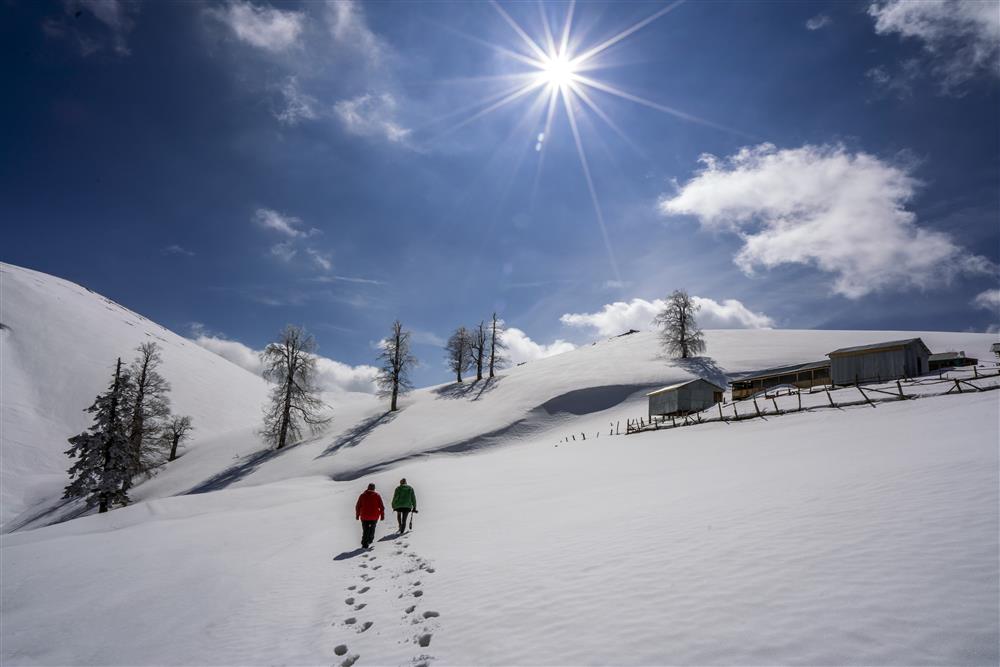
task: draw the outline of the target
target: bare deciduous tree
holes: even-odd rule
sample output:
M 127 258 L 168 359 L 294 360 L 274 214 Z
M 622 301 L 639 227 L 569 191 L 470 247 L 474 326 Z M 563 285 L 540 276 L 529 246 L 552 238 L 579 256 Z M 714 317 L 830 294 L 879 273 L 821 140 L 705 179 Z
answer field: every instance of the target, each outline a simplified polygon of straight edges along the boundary
M 177 451 L 179 444 L 188 439 L 193 428 L 191 416 L 178 416 L 174 415 L 165 427 L 164 434 L 164 439 L 169 446 L 168 461 L 174 461 L 177 457 Z
M 125 481 L 123 489 L 127 492 L 132 485 L 132 477 L 145 473 L 149 473 L 164 461 L 162 430 L 165 420 L 169 417 L 170 409 L 168 394 L 170 386 L 158 370 L 162 362 L 159 346 L 154 342 L 145 342 L 136 349 L 138 354 L 129 367 L 129 397 L 126 408 L 128 425 L 127 432 L 130 456 L 130 478 Z
M 487 328 L 482 320 L 477 326 L 470 331 L 470 347 L 472 355 L 472 364 L 474 364 L 476 369 L 476 381 L 482 380 L 483 374 L 483 368 L 488 347 L 488 341 Z
M 377 358 L 382 362 L 376 381 L 381 397 L 390 397 L 390 411 L 397 411 L 397 400 L 400 393 L 405 393 L 411 389 L 412 385 L 409 379 L 409 371 L 417 360 L 409 351 L 410 332 L 404 331 L 399 319 L 392 324 L 392 331 L 389 338 L 382 342 L 382 351 Z
M 505 366 L 508 361 L 504 353 L 507 348 L 507 346 L 503 339 L 505 328 L 502 320 L 499 319 L 496 312 L 493 312 L 490 330 L 489 353 L 489 377 L 494 378 L 495 371 Z
M 462 372 L 469 369 L 472 355 L 471 348 L 471 339 L 468 330 L 463 326 L 455 330 L 448 340 L 446 346 L 446 357 L 450 369 L 456 373 L 456 380 L 459 384 L 463 381 L 462 376 Z
M 326 405 L 319 397 L 319 390 L 315 383 L 316 377 L 315 340 L 300 327 L 287 324 L 276 342 L 269 343 L 260 355 L 265 379 L 275 384 L 270 400 L 264 411 L 264 423 L 261 433 L 265 440 L 280 449 L 284 447 L 290 439 L 294 440 L 301 437 L 304 424 L 312 433 L 331 420 L 321 414 Z
M 653 323 L 661 329 L 660 334 L 661 344 L 666 352 L 673 357 L 687 358 L 701 354 L 706 348 L 703 334 L 696 322 L 695 315 L 700 308 L 685 290 L 675 290 L 668 298 L 665 308 L 654 318 Z

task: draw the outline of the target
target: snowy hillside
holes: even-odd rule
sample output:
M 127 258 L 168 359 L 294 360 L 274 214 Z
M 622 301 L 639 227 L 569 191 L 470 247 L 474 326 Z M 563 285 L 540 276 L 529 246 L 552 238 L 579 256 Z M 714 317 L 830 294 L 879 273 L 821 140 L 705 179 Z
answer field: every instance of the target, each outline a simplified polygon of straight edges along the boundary
M 60 495 L 67 481 L 66 439 L 90 425 L 90 417 L 84 411 L 110 382 L 117 356 L 130 361 L 137 345 L 153 340 L 162 348 L 164 375 L 172 386 L 171 397 L 175 413 L 192 415 L 195 427 L 194 442 L 209 440 L 227 432 L 257 423 L 267 388 L 263 380 L 212 353 L 104 297 L 71 282 L 42 273 L 4 263 L 0 265 L 0 322 L 4 326 L 0 332 L 3 466 L 0 475 L 2 506 L 1 522 L 5 523 L 27 508 Z
M 332 395 L 336 418 L 327 430 L 280 452 L 267 452 L 254 434 L 266 387 L 259 379 L 139 316 L 67 281 L 3 265 L 3 502 L 39 503 L 1 544 L 2 664 L 329 664 L 337 665 L 502 664 L 996 664 L 1000 658 L 1000 549 L 996 527 L 1000 518 L 1000 391 L 969 392 L 897 401 L 606 438 L 609 423 L 645 414 L 644 391 L 697 375 L 710 378 L 818 358 L 839 347 L 920 335 L 933 351 L 958 350 L 986 359 L 993 336 L 959 333 L 812 331 L 710 331 L 707 359 L 679 363 L 660 359 L 655 335 L 640 332 L 506 370 L 494 381 L 415 390 L 391 416 L 374 396 Z M 83 409 L 107 380 L 112 360 L 150 337 L 161 343 L 176 410 L 193 415 L 199 431 L 190 452 L 133 490 L 133 506 L 46 526 L 79 513 L 57 501 L 65 480 L 64 438 L 87 425 Z M 360 553 L 353 501 L 370 480 L 387 498 L 402 475 L 416 487 L 420 509 L 412 535 L 395 537 L 389 516 L 379 527 L 374 552 Z M 565 442 L 567 435 L 599 432 L 606 437 Z
M 46 528 L 4 536 L 3 662 L 13 664 L 307 664 L 362 665 L 473 664 L 996 664 L 998 659 L 998 393 L 987 392 L 862 407 L 563 444 L 531 439 L 471 456 L 420 459 L 352 483 L 316 476 L 214 493 L 166 498 Z M 412 534 L 397 539 L 387 519 L 370 554 L 359 553 L 352 503 L 369 480 L 386 495 L 404 474 L 417 490 L 420 507 Z

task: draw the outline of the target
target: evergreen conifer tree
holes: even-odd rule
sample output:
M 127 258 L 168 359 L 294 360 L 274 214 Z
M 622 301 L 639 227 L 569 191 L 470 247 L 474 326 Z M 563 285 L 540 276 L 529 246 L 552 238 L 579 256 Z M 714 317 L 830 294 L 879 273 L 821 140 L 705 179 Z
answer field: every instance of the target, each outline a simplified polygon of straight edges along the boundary
M 100 513 L 106 512 L 115 505 L 124 505 L 129 503 L 125 483 L 130 476 L 131 459 L 124 415 L 128 381 L 127 371 L 123 371 L 120 357 L 117 362 L 113 381 L 108 390 L 98 396 L 93 404 L 86 411 L 94 415 L 94 424 L 86 431 L 67 440 L 72 446 L 65 452 L 69 457 L 77 459 L 68 471 L 71 481 L 64 491 L 64 499 L 85 498 L 88 506 L 98 505 Z

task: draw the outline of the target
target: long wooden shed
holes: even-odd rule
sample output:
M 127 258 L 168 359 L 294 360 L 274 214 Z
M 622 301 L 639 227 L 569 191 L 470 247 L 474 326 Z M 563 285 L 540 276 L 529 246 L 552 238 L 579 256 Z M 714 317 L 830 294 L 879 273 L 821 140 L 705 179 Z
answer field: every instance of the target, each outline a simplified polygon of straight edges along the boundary
M 749 373 L 738 379 L 731 382 L 733 400 L 740 400 L 776 386 L 789 385 L 801 388 L 808 388 L 821 385 L 826 385 L 830 383 L 830 360 L 817 361 L 768 369 Z
M 876 382 L 918 376 L 928 372 L 930 351 L 921 338 L 906 339 L 838 349 L 827 354 L 831 361 L 831 377 L 834 385 L 848 385 L 863 382 Z
M 648 400 L 649 417 L 658 416 L 682 415 L 701 411 L 717 403 L 722 402 L 725 389 L 703 378 L 696 378 L 658 389 L 647 394 Z

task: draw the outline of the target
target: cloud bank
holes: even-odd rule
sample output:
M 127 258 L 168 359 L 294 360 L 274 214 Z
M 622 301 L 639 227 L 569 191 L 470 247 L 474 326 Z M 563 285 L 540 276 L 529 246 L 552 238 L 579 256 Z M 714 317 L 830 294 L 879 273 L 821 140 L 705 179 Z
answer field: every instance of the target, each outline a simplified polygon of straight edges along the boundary
M 667 304 L 662 298 L 651 301 L 639 298 L 635 298 L 628 302 L 620 301 L 604 305 L 601 310 L 593 313 L 568 313 L 561 316 L 560 321 L 567 326 L 593 328 L 602 336 L 613 336 L 632 329 L 641 330 L 649 330 L 653 319 Z M 772 328 L 775 322 L 769 317 L 761 313 L 754 313 L 737 299 L 728 299 L 718 302 L 709 298 L 693 296 L 692 300 L 700 308 L 695 320 L 704 329 Z
M 854 300 L 876 291 L 905 288 L 928 288 L 948 283 L 958 275 L 995 273 L 997 267 L 987 258 L 966 252 L 945 233 L 921 228 L 905 205 L 913 197 L 920 183 L 903 168 L 862 152 L 852 153 L 840 145 L 807 146 L 780 150 L 770 143 L 746 148 L 723 160 L 707 154 L 700 158 L 704 168 L 672 196 L 663 198 L 658 206 L 665 215 L 694 215 L 705 230 L 735 232 L 744 242 L 734 261 L 747 275 L 757 267 L 770 268 L 785 264 L 811 265 L 833 275 L 832 291 Z
M 945 88 L 950 89 L 981 73 L 995 77 L 1000 75 L 1000 11 L 995 1 L 949 0 L 881 0 L 870 5 L 867 12 L 875 21 L 875 29 L 878 34 L 895 34 L 921 42 L 932 63 L 932 69 L 940 77 Z
M 534 360 L 573 350 L 576 346 L 570 342 L 558 339 L 548 345 L 536 343 L 523 331 L 514 327 L 509 327 L 504 331 L 503 342 L 508 346 L 508 355 L 512 363 L 517 364 L 523 362 Z
M 317 373 L 317 384 L 324 391 L 345 391 L 369 393 L 376 393 L 375 380 L 378 371 L 375 367 L 367 365 L 352 366 L 329 358 L 316 355 Z M 229 340 L 206 332 L 196 325 L 194 331 L 194 342 L 208 350 L 257 375 L 262 375 L 262 367 L 259 350 L 255 350 L 237 341 Z
M 257 48 L 274 53 L 287 50 L 297 43 L 305 24 L 305 15 L 298 11 L 284 11 L 268 6 L 258 6 L 248 1 L 234 0 L 223 6 L 208 10 L 208 14 L 228 26 L 239 40 Z

